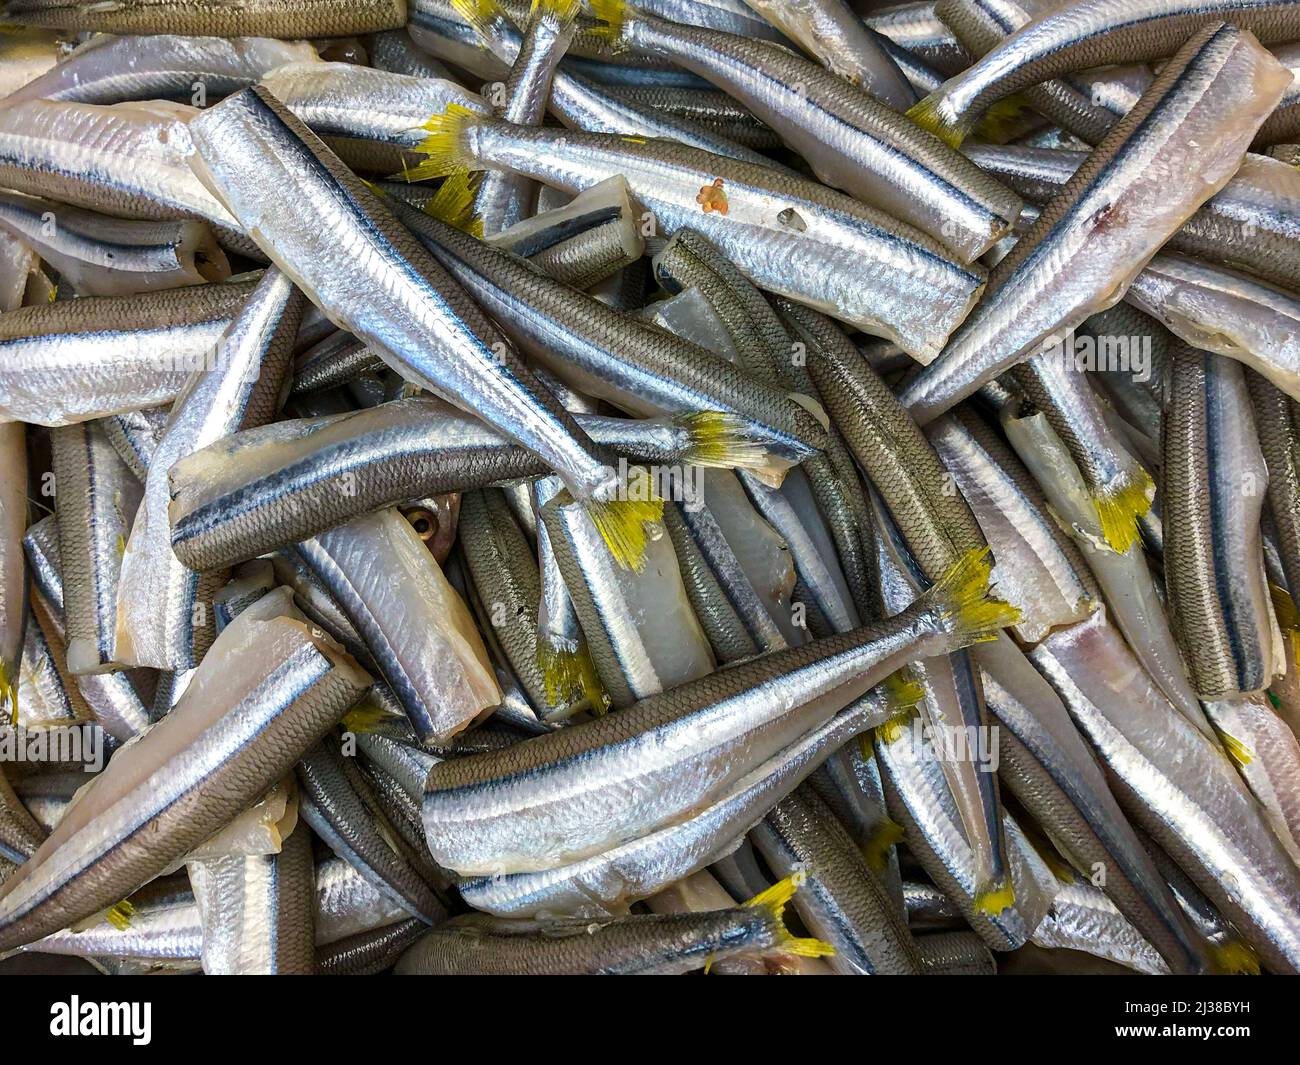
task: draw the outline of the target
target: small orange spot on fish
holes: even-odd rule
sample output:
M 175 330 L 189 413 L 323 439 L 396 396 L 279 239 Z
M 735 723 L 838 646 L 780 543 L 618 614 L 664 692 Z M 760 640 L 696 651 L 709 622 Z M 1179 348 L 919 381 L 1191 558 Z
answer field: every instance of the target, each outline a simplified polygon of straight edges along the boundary
M 726 195 L 723 189 L 723 178 L 716 178 L 711 184 L 702 187 L 696 198 L 697 203 L 701 204 L 704 214 L 713 211 L 724 215 L 728 213 L 729 206 Z

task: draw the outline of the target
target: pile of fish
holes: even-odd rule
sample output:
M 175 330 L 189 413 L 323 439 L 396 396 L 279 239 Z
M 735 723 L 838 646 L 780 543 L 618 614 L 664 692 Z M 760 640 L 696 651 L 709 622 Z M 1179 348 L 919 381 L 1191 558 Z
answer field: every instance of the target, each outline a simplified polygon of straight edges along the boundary
M 105 973 L 718 974 L 1296 973 L 1300 967 L 1300 86 L 1300 0 L 929 0 L 892 5 L 834 0 L 115 0 L 7 0 L 0 46 L 0 968 L 28 972 L 79 958 Z

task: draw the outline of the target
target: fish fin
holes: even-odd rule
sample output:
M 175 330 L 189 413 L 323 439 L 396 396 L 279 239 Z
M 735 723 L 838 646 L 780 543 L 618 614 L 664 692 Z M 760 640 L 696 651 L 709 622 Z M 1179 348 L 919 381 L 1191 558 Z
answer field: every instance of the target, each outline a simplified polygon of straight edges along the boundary
M 594 714 L 603 715 L 611 702 L 601 683 L 587 648 L 581 644 L 574 648 L 558 647 L 541 638 L 538 643 L 536 659 L 548 701 L 554 706 L 578 700 L 586 701 Z
M 804 957 L 820 957 L 833 955 L 836 951 L 830 944 L 816 939 L 795 937 L 789 932 L 784 923 L 783 913 L 786 906 L 806 879 L 806 872 L 797 872 L 755 896 L 743 904 L 746 908 L 760 908 L 766 910 L 775 927 L 778 941 L 776 947 L 786 953 Z
M 425 205 L 424 212 L 430 216 L 482 239 L 482 220 L 475 215 L 474 208 L 477 189 L 472 175 L 465 171 L 459 171 L 447 177 L 434 195 Z
M 995 103 L 987 110 L 975 126 L 976 135 L 989 143 L 1000 144 L 1006 143 L 1016 132 L 1025 114 L 1030 113 L 1034 110 L 1025 99 L 1017 94 Z
M 905 667 L 888 676 L 883 683 L 888 704 L 902 711 L 910 710 L 918 706 L 926 699 L 926 689 L 909 668 Z
M 388 721 L 394 720 L 396 716 L 390 713 L 374 702 L 362 701 L 356 705 L 345 714 L 341 721 L 342 726 L 347 732 L 364 734 L 374 731 L 376 727 Z
M 1217 732 L 1225 750 L 1232 762 L 1239 768 L 1243 768 L 1251 763 L 1254 759 L 1253 753 L 1245 743 L 1225 731 L 1215 728 Z
M 1020 621 L 1021 612 L 1018 608 L 993 596 L 989 583 L 991 568 L 989 548 L 985 546 L 966 551 L 925 595 L 948 626 L 959 647 L 994 640 L 999 630 Z
M 135 905 L 124 899 L 116 903 L 105 911 L 105 917 L 112 926 L 120 931 L 129 927 L 131 918 L 136 912 Z
M 593 16 L 605 25 L 596 28 L 594 32 L 612 42 L 617 42 L 622 36 L 630 10 L 625 0 L 589 0 L 589 7 Z
M 494 0 L 451 0 L 452 7 L 461 18 L 472 27 L 479 37 L 484 38 L 489 37 L 488 26 L 500 13 L 499 5 Z
M 1257 954 L 1246 942 L 1237 939 L 1233 939 L 1221 944 L 1210 944 L 1209 949 L 1212 970 L 1216 973 L 1227 975 L 1260 975 L 1260 963 Z
M 935 135 L 953 148 L 958 148 L 968 135 L 968 126 L 962 119 L 951 117 L 943 107 L 947 97 L 939 90 L 925 97 L 906 112 L 906 117 L 922 128 Z
M 676 421 L 686 429 L 688 436 L 687 452 L 681 458 L 690 465 L 729 469 L 765 469 L 769 464 L 769 455 L 765 446 L 754 435 L 749 422 L 739 415 L 714 411 L 698 411 L 679 417 Z
M 1300 614 L 1293 599 L 1287 590 L 1271 582 L 1269 586 L 1271 600 L 1279 627 L 1287 638 L 1291 647 L 1293 660 L 1300 668 Z
M 856 737 L 858 745 L 858 753 L 864 762 L 869 761 L 874 758 L 875 754 L 873 739 L 874 730 L 871 732 L 861 733 Z
M 551 15 L 559 21 L 562 26 L 566 26 L 575 21 L 582 9 L 582 0 L 533 0 L 531 13 L 540 12 Z
M 415 150 L 426 158 L 407 173 L 408 180 L 413 181 L 442 176 L 451 176 L 464 171 L 484 169 L 477 164 L 465 143 L 465 134 L 472 125 L 482 120 L 483 116 L 459 104 L 452 103 L 441 113 L 432 116 L 422 125 L 427 134 Z
M 17 727 L 19 722 L 18 707 L 18 691 L 16 681 L 9 678 L 5 665 L 0 661 L 0 700 L 7 700 L 10 707 L 10 727 Z
M 1147 470 L 1139 469 L 1135 474 L 1127 478 L 1117 489 L 1094 496 L 1093 502 L 1098 514 L 1103 535 L 1107 543 L 1116 553 L 1123 554 L 1141 539 L 1137 521 L 1149 511 L 1154 493 L 1154 482 Z
M 645 525 L 663 520 L 663 502 L 654 491 L 648 471 L 641 467 L 633 467 L 629 474 L 629 482 L 622 486 L 622 498 L 606 499 L 592 498 L 584 501 L 585 508 L 618 565 L 638 573 L 643 570 L 648 536 Z
M 990 916 L 996 916 L 1013 905 L 1015 900 L 1014 890 L 1009 880 L 990 886 L 977 891 L 974 901 L 977 911 Z
M 871 869 L 878 873 L 883 872 L 888 864 L 890 849 L 905 839 L 905 830 L 897 822 L 887 818 L 880 825 L 861 846 L 863 857 Z

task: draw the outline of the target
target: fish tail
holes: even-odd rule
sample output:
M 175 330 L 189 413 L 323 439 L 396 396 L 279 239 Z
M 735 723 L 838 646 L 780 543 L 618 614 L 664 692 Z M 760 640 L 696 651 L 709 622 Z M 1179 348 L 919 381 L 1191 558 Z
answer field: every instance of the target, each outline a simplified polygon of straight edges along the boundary
M 368 701 L 362 701 L 351 708 L 341 721 L 344 731 L 363 734 L 375 731 L 377 727 L 395 718 L 395 716 L 374 702 Z
M 466 171 L 459 171 L 448 176 L 435 194 L 424 206 L 425 213 L 448 224 L 482 238 L 482 221 L 475 213 L 476 184 L 472 175 Z
M 484 117 L 460 104 L 452 103 L 442 113 L 431 116 L 422 126 L 428 134 L 415 150 L 426 158 L 406 174 L 408 180 L 416 181 L 434 177 L 449 176 L 466 171 L 483 169 L 475 160 L 466 141 L 466 132 Z
M 743 904 L 746 908 L 757 908 L 765 910 L 773 924 L 777 937 L 777 947 L 786 953 L 804 957 L 821 957 L 833 955 L 836 950 L 828 943 L 812 938 L 795 937 L 786 928 L 783 915 L 786 906 L 806 879 L 806 873 L 797 872 L 755 896 Z
M 912 710 L 921 704 L 927 695 L 923 685 L 908 668 L 904 667 L 887 677 L 883 684 L 888 703 L 902 711 Z
M 610 700 L 601 683 L 587 648 L 580 643 L 573 647 L 555 645 L 542 638 L 538 643 L 536 658 L 548 702 L 553 706 L 579 701 L 586 702 L 594 714 L 603 715 L 607 710 Z
M 0 662 L 0 698 L 8 702 L 10 709 L 10 727 L 17 727 L 19 719 L 18 714 L 18 695 L 16 679 L 9 678 L 7 670 L 3 662 Z
M 998 631 L 1019 621 L 1022 614 L 1018 608 L 993 596 L 989 581 L 991 570 L 989 547 L 969 549 L 925 595 L 951 634 L 955 648 L 996 639 Z
M 1031 106 L 1022 96 L 1014 95 L 992 105 L 975 126 L 976 135 L 989 143 L 1002 144 L 1007 142 L 1018 130 L 1025 115 L 1034 111 Z
M 1014 890 L 1009 879 L 1002 879 L 977 890 L 974 901 L 977 911 L 990 916 L 996 916 L 1013 905 L 1015 900 Z
M 1254 756 L 1250 748 L 1242 741 L 1223 730 L 1216 727 L 1216 731 L 1230 760 L 1239 768 L 1244 768 L 1254 760 Z
M 1244 941 L 1235 938 L 1219 944 L 1211 944 L 1208 951 L 1213 972 L 1225 975 L 1260 975 L 1260 961 L 1254 950 Z
M 621 38 L 629 16 L 629 10 L 625 0 L 589 0 L 589 5 L 592 15 L 605 25 L 596 28 L 595 32 L 611 41 L 617 41 Z
M 1287 590 L 1274 583 L 1270 583 L 1269 587 L 1272 604 L 1279 627 L 1288 640 L 1291 648 L 1293 661 L 1300 667 L 1300 614 L 1293 599 Z
M 582 0 L 533 0 L 531 11 L 534 14 L 538 13 L 547 14 L 555 18 L 562 27 L 566 27 L 575 21 L 582 8 Z
M 628 484 L 624 485 L 623 498 L 606 499 L 592 498 L 585 501 L 586 510 L 616 562 L 623 568 L 638 572 L 643 571 L 648 535 L 645 525 L 662 521 L 664 503 L 653 490 L 648 472 L 637 466 L 631 473 Z
M 480 37 L 488 37 L 488 27 L 499 14 L 500 10 L 496 0 L 451 0 L 452 6 L 458 15 L 469 24 Z
M 924 98 L 906 112 L 906 116 L 919 126 L 937 136 L 946 143 L 955 148 L 959 147 L 969 133 L 968 122 L 961 116 L 953 116 L 945 106 L 947 98 L 940 89 Z
M 763 469 L 770 463 L 766 447 L 753 433 L 750 423 L 739 415 L 714 411 L 699 411 L 682 416 L 676 421 L 686 429 L 688 437 L 687 448 L 681 459 L 691 465 L 730 469 Z
M 112 926 L 120 931 L 129 927 L 131 918 L 136 912 L 135 906 L 127 900 L 122 900 L 109 907 L 104 916 Z
M 1094 504 L 1098 514 L 1103 535 L 1108 545 L 1119 554 L 1124 554 L 1140 537 L 1137 521 L 1149 511 L 1154 493 L 1154 481 L 1146 470 L 1139 468 L 1135 473 L 1127 477 L 1115 488 L 1109 488 L 1094 496 Z
M 865 860 L 870 868 L 877 873 L 883 872 L 888 864 L 890 850 L 904 840 L 905 834 L 903 827 L 891 819 L 886 818 L 860 847 Z

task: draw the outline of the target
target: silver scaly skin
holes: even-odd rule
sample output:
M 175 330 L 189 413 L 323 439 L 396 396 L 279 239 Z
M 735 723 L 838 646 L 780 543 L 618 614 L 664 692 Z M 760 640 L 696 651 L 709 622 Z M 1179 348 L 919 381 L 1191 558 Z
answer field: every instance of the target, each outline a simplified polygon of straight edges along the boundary
M 32 100 L 4 108 L 0 115 L 0 180 L 6 188 L 125 218 L 151 220 L 194 218 L 209 222 L 223 245 L 246 254 L 258 254 L 233 217 L 193 174 L 187 159 L 194 149 L 187 124 L 200 112 L 191 106 L 160 101 L 101 105 L 56 101 Z
M 6 7 L 5 18 L 21 24 L 120 34 L 160 35 L 177 33 L 219 37 L 258 36 L 289 39 L 335 37 L 400 28 L 406 17 L 406 0 L 244 0 L 239 4 L 193 4 L 183 0 L 124 0 L 103 8 L 65 0 L 12 0 Z
M 414 151 L 421 139 L 420 126 L 426 118 L 453 103 L 487 114 L 491 111 L 480 97 L 451 80 L 409 76 L 381 71 L 351 63 L 310 61 L 280 65 L 259 79 L 261 85 L 323 140 L 349 167 L 364 172 L 391 174 L 415 165 L 419 159 Z
M 409 919 L 408 911 L 390 900 L 343 858 L 331 854 L 316 865 L 315 874 L 316 904 L 315 908 L 314 931 L 317 946 L 325 946 L 364 932 L 388 926 Z
M 949 652 L 1014 614 L 1003 604 L 987 605 L 987 563 L 972 553 L 914 607 L 883 624 L 781 651 L 674 688 L 593 722 L 575 725 L 498 752 L 439 764 L 429 773 L 424 800 L 424 821 L 431 852 L 438 863 L 463 875 L 537 871 L 585 858 L 609 846 L 679 820 L 697 806 L 720 796 L 731 783 L 851 702 L 917 654 Z
M 578 0 L 549 0 L 534 5 L 524 30 L 519 49 L 500 91 L 501 99 L 492 101 L 497 115 L 507 121 L 523 125 L 540 125 L 545 117 L 553 76 L 577 29 L 575 20 L 580 6 Z M 482 176 L 474 196 L 473 213 L 485 237 L 491 237 L 531 215 L 536 196 L 535 184 L 523 176 L 503 171 L 489 171 Z M 446 109 L 437 107 L 427 114 Z
M 806 783 L 781 800 L 748 836 L 776 876 L 788 875 L 797 869 L 807 869 L 807 878 L 792 902 L 806 928 L 836 948 L 827 963 L 840 975 L 919 975 L 923 968 L 917 945 L 907 926 L 904 912 L 895 906 L 878 874 L 874 872 L 829 808 Z
M 460 897 L 476 909 L 503 917 L 603 917 L 627 912 L 631 905 L 717 861 L 760 820 L 766 811 L 807 777 L 833 750 L 898 712 L 883 689 L 878 689 L 809 733 L 739 780 L 730 792 L 695 815 L 574 864 L 545 871 L 466 879 L 459 884 Z
M 260 38 L 239 38 L 168 36 L 100 36 L 86 42 L 46 73 L 4 98 L 7 105 L 33 99 L 57 100 L 95 104 L 111 104 L 136 100 L 163 99 L 194 103 L 197 92 L 212 101 L 258 82 L 265 74 L 286 63 L 319 61 L 315 50 L 308 42 L 291 42 Z
M 124 664 L 168 670 L 187 669 L 197 665 L 213 636 L 215 621 L 210 600 L 226 575 L 214 572 L 200 574 L 186 568 L 173 554 L 170 543 L 168 470 L 176 460 L 239 429 L 264 423 L 274 418 L 292 363 L 292 348 L 305 302 L 285 275 L 270 267 L 213 348 L 213 365 L 194 371 L 174 403 L 145 480 L 143 499 L 124 546 L 117 600 L 115 659 Z
M 13 192 L 0 192 L 0 228 L 27 243 L 81 295 L 121 295 L 229 279 L 231 267 L 207 224 L 197 220 L 149 221 L 120 219 Z
M 0 315 L 0 419 L 55 426 L 171 403 L 195 368 L 203 365 L 256 283 L 242 279 L 222 284 L 190 286 L 134 296 L 90 297 L 22 308 Z
M 1150 315 L 1192 347 L 1237 359 L 1269 380 L 1292 398 L 1300 400 L 1300 298 L 1290 291 L 1227 268 L 1172 253 L 1161 253 L 1151 260 L 1128 291 L 1127 302 Z
M 114 739 L 124 742 L 144 730 L 151 721 L 149 709 L 141 699 L 140 686 L 149 680 L 149 671 L 124 671 L 70 676 L 71 685 L 99 724 Z M 64 641 L 64 595 L 58 524 L 55 516 L 49 516 L 31 526 L 23 539 L 23 545 L 32 580 L 32 601 L 38 608 L 42 632 L 61 645 Z
M 176 707 L 138 743 L 118 753 L 68 811 L 40 850 L 0 887 L 0 951 L 31 942 L 110 907 L 187 854 L 263 794 L 364 692 L 371 680 L 346 654 L 285 611 L 284 599 L 247 609 L 217 640 Z
M 28 612 L 27 589 L 28 584 L 23 543 L 28 521 L 28 463 L 26 426 L 19 422 L 0 423 L 0 455 L 3 459 L 4 474 L 0 479 L 0 699 L 11 714 L 16 711 L 15 699 Z
M 621 173 L 640 207 L 654 220 L 656 238 L 667 238 L 684 225 L 698 230 L 716 244 L 754 284 L 891 339 L 920 361 L 931 360 L 977 299 L 985 278 L 982 267 L 961 265 L 933 239 L 841 193 L 782 171 L 727 158 L 664 140 L 519 127 L 464 115 L 442 116 L 424 149 L 431 157 L 417 174 L 452 173 L 462 169 L 510 169 L 572 194 Z
M 917 100 L 908 82 L 877 35 L 868 30 L 847 4 L 833 0 L 754 0 L 748 5 L 760 13 L 834 73 L 861 87 L 883 102 L 899 110 L 904 110 Z M 654 10 L 654 4 L 643 2 L 640 6 L 646 10 Z
M 1109 133 L 992 273 L 986 297 L 952 338 L 939 359 L 906 383 L 900 398 L 922 425 L 1032 353 L 1049 337 L 1062 337 L 1089 317 L 1117 302 L 1147 262 L 1201 205 L 1224 186 L 1238 168 L 1255 130 L 1277 101 L 1290 76 L 1250 35 L 1221 24 L 1201 30 L 1169 61 L 1136 106 Z
M 375 348 L 398 373 L 473 411 L 543 458 L 589 508 L 621 563 L 636 566 L 645 541 L 641 521 L 657 512 L 654 504 L 636 505 L 614 497 L 625 485 L 605 453 L 587 438 L 544 386 L 530 373 L 486 317 L 426 251 L 402 229 L 386 208 L 315 136 L 263 89 L 248 89 L 205 112 L 196 123 L 196 167 L 265 245 L 265 251 L 334 322 Z M 274 174 L 294 183 L 298 194 L 293 211 L 284 212 Z
M 1170 967 L 1152 946 L 1103 893 L 1086 880 L 1076 878 L 1073 883 L 1061 885 L 1050 911 L 1034 932 L 1030 941 L 1047 949 L 1079 950 L 1144 974 L 1167 975 Z
M 1165 245 L 1169 250 L 1218 263 L 1288 288 L 1300 288 L 1300 173 L 1294 167 L 1264 156 L 1249 153 L 1231 180 L 1181 227 Z M 967 155 L 1038 205 L 1050 200 L 1087 157 L 1085 153 L 1006 145 L 971 144 L 963 148 Z
M 668 58 L 728 91 L 782 136 L 787 145 L 807 160 L 819 178 L 921 230 L 953 251 L 961 262 L 972 262 L 1006 234 L 1019 218 L 1021 199 L 953 153 L 952 149 L 904 118 L 900 113 L 824 67 L 775 44 L 666 22 L 618 0 L 598 0 L 595 10 L 610 21 L 615 40 L 622 45 Z
M 97 673 L 116 668 L 117 595 L 122 563 L 122 556 L 142 495 L 142 485 L 111 444 L 100 420 L 60 427 L 51 431 L 52 469 L 55 477 L 57 517 L 63 567 L 68 669 L 74 674 Z
M 306 826 L 299 824 L 281 843 L 279 853 L 250 855 L 236 854 L 187 864 L 202 922 L 202 961 L 205 975 L 311 975 L 315 963 L 314 922 L 315 895 L 311 837 Z
M 1164 566 L 1169 615 L 1186 658 L 1197 693 L 1204 700 L 1229 699 L 1264 690 L 1275 675 L 1284 673 L 1286 648 L 1273 611 L 1263 559 L 1260 523 L 1268 474 L 1258 438 L 1243 366 L 1225 357 L 1180 346 L 1171 351 L 1163 432 L 1163 494 Z
M 994 104 L 1020 90 L 1072 72 L 1100 67 L 1157 60 L 1173 56 L 1187 40 L 1210 25 L 1227 22 L 1268 45 L 1300 38 L 1300 7 L 1291 0 L 1083 0 L 1047 11 L 1011 35 L 908 112 L 917 122 L 953 143 L 960 143 L 980 116 Z

